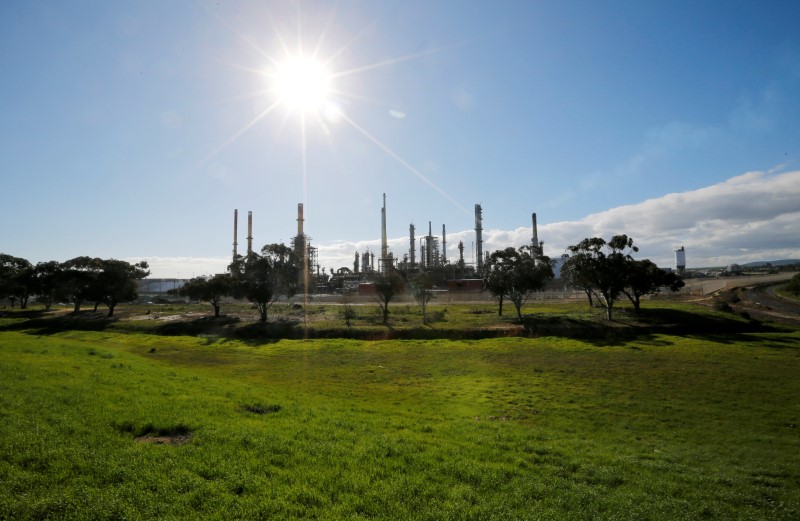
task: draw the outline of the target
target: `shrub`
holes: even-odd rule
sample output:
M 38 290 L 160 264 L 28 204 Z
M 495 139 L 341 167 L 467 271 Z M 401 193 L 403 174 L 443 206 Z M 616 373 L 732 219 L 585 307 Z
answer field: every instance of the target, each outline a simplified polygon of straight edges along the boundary
M 800 296 L 800 273 L 796 273 L 790 280 L 786 287 L 787 291 L 797 296 Z
M 733 312 L 733 309 L 729 303 L 725 301 L 718 301 L 714 303 L 714 308 L 716 311 L 727 312 Z

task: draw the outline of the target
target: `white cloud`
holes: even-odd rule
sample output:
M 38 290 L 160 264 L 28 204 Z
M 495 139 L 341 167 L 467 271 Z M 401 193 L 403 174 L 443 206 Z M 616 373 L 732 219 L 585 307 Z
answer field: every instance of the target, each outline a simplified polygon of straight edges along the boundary
M 396 110 L 390 110 L 389 112 L 391 116 L 397 119 L 402 119 L 406 118 L 406 113 Z

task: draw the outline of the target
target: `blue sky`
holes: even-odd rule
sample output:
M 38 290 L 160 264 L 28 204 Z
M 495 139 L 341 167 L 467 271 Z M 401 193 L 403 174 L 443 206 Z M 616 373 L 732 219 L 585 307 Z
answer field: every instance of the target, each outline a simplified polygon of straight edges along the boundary
M 0 174 L 5 225 L 0 228 L 0 250 L 35 262 L 87 255 L 150 261 L 154 276 L 183 277 L 224 270 L 232 249 L 233 209 L 238 208 L 241 251 L 248 210 L 253 212 L 255 246 L 288 240 L 296 233 L 296 204 L 305 203 L 305 225 L 325 267 L 350 265 L 355 250 L 379 249 L 381 193 L 387 193 L 389 245 L 399 258 L 407 251 L 409 223 L 422 235 L 431 220 L 435 231 L 447 226 L 450 259 L 459 239 L 471 251 L 474 203 L 483 205 L 487 249 L 523 244 L 530 237 L 530 212 L 537 212 L 545 252 L 553 257 L 586 236 L 628 233 L 642 246 L 641 256 L 669 266 L 674 248 L 685 245 L 689 266 L 800 257 L 800 6 L 797 2 L 512 2 L 346 1 L 332 2 L 58 1 L 0 3 Z M 326 103 L 336 108 L 337 118 L 307 111 L 304 139 L 299 111 L 276 102 L 271 73 L 278 63 L 301 52 L 325 64 L 333 77 Z

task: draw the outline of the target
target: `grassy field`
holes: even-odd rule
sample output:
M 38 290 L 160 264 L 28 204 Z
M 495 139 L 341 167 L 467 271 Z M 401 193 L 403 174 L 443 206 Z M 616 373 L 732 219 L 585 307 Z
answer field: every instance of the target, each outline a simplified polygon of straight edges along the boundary
M 9 330 L 0 332 L 0 519 L 246 518 L 545 519 L 695 519 L 798 519 L 800 513 L 800 333 L 788 330 L 669 334 L 645 333 L 619 340 L 570 339 L 559 336 L 496 338 L 477 340 L 247 340 L 214 335 L 161 336 L 121 330 L 118 321 L 98 331 Z M 677 305 L 652 319 L 665 321 L 691 312 Z M 14 326 L 16 317 L 5 317 L 3 326 Z M 711 311 L 703 320 L 724 320 Z

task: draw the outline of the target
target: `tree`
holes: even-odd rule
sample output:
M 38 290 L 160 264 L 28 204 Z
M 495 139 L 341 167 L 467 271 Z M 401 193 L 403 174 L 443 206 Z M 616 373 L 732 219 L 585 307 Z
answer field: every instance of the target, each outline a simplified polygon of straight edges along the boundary
M 604 239 L 596 237 L 585 239 L 576 245 L 569 246 L 568 250 L 577 258 L 570 266 L 570 270 L 575 270 L 574 275 L 584 288 L 597 293 L 600 297 L 606 310 L 607 319 L 612 321 L 612 313 L 613 305 L 627 284 L 628 276 L 628 262 L 632 260 L 629 252 L 635 252 L 639 249 L 633 245 L 633 239 L 625 235 L 615 235 L 607 243 Z
M 434 298 L 435 294 L 433 291 L 433 279 L 429 274 L 423 273 L 413 280 L 410 284 L 412 295 L 415 300 L 421 309 L 423 320 L 423 324 L 427 323 L 427 317 L 426 312 L 428 303 Z
M 581 255 L 573 255 L 566 260 L 562 266 L 561 271 L 561 277 L 567 285 L 574 288 L 583 290 L 587 296 L 590 309 L 594 306 L 593 291 L 590 280 L 586 276 L 590 271 L 587 265 L 590 261 L 590 257 Z
M 377 294 L 378 303 L 382 313 L 384 324 L 388 324 L 389 304 L 396 294 L 400 293 L 404 288 L 404 280 L 399 272 L 390 268 L 387 273 L 376 274 L 374 282 Z
M 502 316 L 503 301 L 506 297 L 514 304 L 518 319 L 522 318 L 521 309 L 532 293 L 543 288 L 547 280 L 554 278 L 553 271 L 548 257 L 540 255 L 539 250 L 527 246 L 517 249 L 511 247 L 493 252 L 483 267 L 482 277 L 484 281 L 484 285 L 499 302 L 498 314 Z
M 220 307 L 223 297 L 233 294 L 233 277 L 229 274 L 217 274 L 209 279 L 199 278 L 193 278 L 186 283 L 179 289 L 178 293 L 191 299 L 207 302 L 213 306 L 215 318 L 220 316 Z
M 636 314 L 640 313 L 640 297 L 644 295 L 658 292 L 662 288 L 666 288 L 673 292 L 676 291 L 685 285 L 682 279 L 674 273 L 664 271 L 647 258 L 642 260 L 629 260 L 627 264 L 627 279 L 626 284 L 622 291 L 629 299 L 633 305 Z
M 292 249 L 282 244 L 273 244 L 262 247 L 261 254 L 253 252 L 245 257 L 237 258 L 229 267 L 234 283 L 233 288 L 234 296 L 245 298 L 256 305 L 259 312 L 261 322 L 266 323 L 268 319 L 268 310 L 281 296 L 290 297 L 297 292 L 300 272 L 300 263 L 298 257 Z
M 38 301 L 44 305 L 46 310 L 50 309 L 55 297 L 60 269 L 60 264 L 56 261 L 39 262 L 34 268 L 35 292 L 38 297 Z
M 93 279 L 89 292 L 98 300 L 104 303 L 109 309 L 107 317 L 112 317 L 118 303 L 131 301 L 137 299 L 137 282 L 149 275 L 148 264 L 144 261 L 134 264 L 125 261 L 113 259 L 100 260 L 100 270 Z
M 69 260 L 62 263 L 57 273 L 56 284 L 56 295 L 59 300 L 70 302 L 74 305 L 73 313 L 78 313 L 83 302 L 92 296 L 93 292 L 96 288 L 94 282 L 100 270 L 101 259 L 81 256 Z
M 800 295 L 800 273 L 797 273 L 790 279 L 786 287 L 787 291 L 797 296 Z
M 7 297 L 11 299 L 13 309 L 15 300 L 19 299 L 21 309 L 26 309 L 28 300 L 34 288 L 33 267 L 30 262 L 25 259 L 12 256 L 8 254 L 0 254 L 0 298 Z

